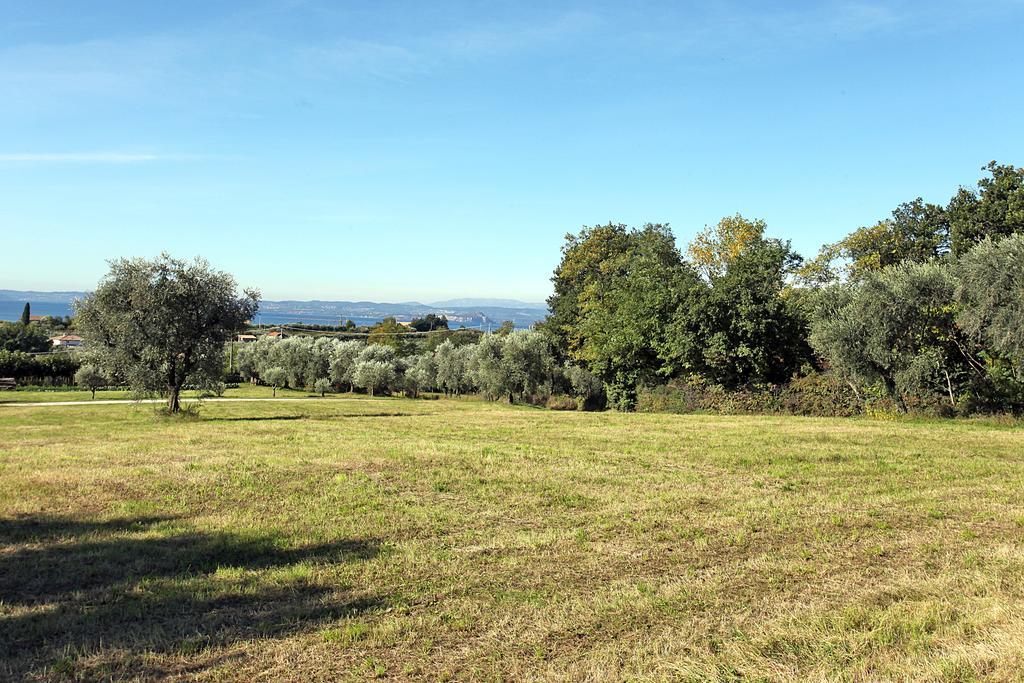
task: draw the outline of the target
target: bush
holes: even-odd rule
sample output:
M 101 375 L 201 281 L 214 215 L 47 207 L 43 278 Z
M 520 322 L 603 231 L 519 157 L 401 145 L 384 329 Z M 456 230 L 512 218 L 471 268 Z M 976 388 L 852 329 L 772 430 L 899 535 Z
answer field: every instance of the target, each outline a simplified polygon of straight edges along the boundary
M 712 384 L 697 376 L 686 379 L 674 380 L 664 385 L 642 388 L 638 394 L 637 410 L 643 412 L 735 414 L 782 414 L 812 416 L 850 416 L 864 413 L 864 404 L 849 385 L 830 373 L 811 373 L 794 378 L 788 385 L 756 384 L 730 391 L 720 385 Z
M 553 395 L 548 397 L 545 405 L 549 410 L 572 411 L 581 409 L 582 400 L 563 394 L 558 395 Z
M 779 398 L 782 412 L 793 415 L 845 417 L 864 413 L 864 401 L 856 394 L 851 386 L 832 373 L 811 373 L 794 378 L 783 390 Z
M 699 376 L 694 376 L 686 379 L 672 381 L 665 385 L 641 388 L 638 393 L 637 410 L 642 412 L 703 413 L 728 414 L 775 413 L 780 411 L 779 388 L 774 385 L 757 385 L 727 391 L 723 386 L 711 383 Z

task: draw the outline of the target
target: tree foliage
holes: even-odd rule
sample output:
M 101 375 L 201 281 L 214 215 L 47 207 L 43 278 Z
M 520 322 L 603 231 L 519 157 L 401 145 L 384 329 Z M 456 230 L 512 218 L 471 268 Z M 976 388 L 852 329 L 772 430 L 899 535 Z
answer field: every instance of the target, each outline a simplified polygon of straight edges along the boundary
M 315 380 L 313 384 L 314 391 L 316 391 L 322 397 L 328 392 L 332 390 L 333 386 L 330 379 L 326 377 L 322 377 Z
M 20 383 L 57 384 L 67 384 L 72 381 L 75 373 L 81 364 L 81 355 L 77 353 L 61 352 L 42 355 L 37 355 L 21 351 L 8 351 L 0 349 L 0 377 L 8 377 L 16 379 Z
M 552 313 L 542 328 L 563 344 L 561 354 L 601 379 L 611 405 L 628 410 L 633 404 L 639 387 L 676 376 L 702 372 L 713 381 L 734 387 L 748 382 L 785 381 L 809 356 L 802 313 L 784 296 L 789 276 L 800 261 L 787 243 L 764 237 L 765 223 L 735 215 L 700 234 L 688 251 L 695 263 L 682 258 L 669 227 L 651 223 L 638 230 L 612 225 L 586 229 L 577 236 L 568 236 L 561 263 L 554 273 L 555 294 L 549 301 Z
M 76 304 L 76 328 L 98 354 L 97 358 L 108 375 L 122 379 L 137 392 L 159 392 L 167 396 L 169 412 L 180 411 L 180 391 L 185 384 L 202 384 L 212 378 L 219 380 L 223 369 L 224 345 L 245 326 L 258 308 L 259 294 L 254 289 L 237 294 L 235 280 L 227 273 L 215 271 L 201 258 L 187 263 L 164 254 L 155 260 L 119 259 L 110 262 L 110 270 L 94 291 Z
M 772 239 L 758 238 L 732 259 L 723 270 L 712 276 L 708 287 L 695 287 L 676 310 L 668 327 L 660 354 L 665 361 L 665 375 L 699 374 L 711 382 L 732 388 L 752 383 L 778 383 L 786 381 L 809 357 L 804 323 L 798 308 L 784 296 L 787 276 L 799 262 L 788 243 Z
M 96 390 L 106 386 L 109 382 L 98 366 L 91 364 L 83 364 L 75 374 L 74 378 L 77 385 L 83 388 L 91 391 L 92 398 L 94 399 Z
M 695 236 L 687 250 L 690 261 L 703 276 L 709 279 L 722 275 L 728 270 L 729 266 L 750 248 L 762 241 L 767 224 L 761 219 L 748 220 L 739 214 L 722 218 L 714 227 L 707 227 Z
M 1008 236 L 1024 231 L 1024 168 L 1017 168 L 1011 165 L 1001 165 L 993 161 L 982 169 L 991 175 L 978 180 L 978 190 L 961 188 L 950 202 L 948 208 L 953 252 L 958 255 L 965 253 L 986 238 L 996 238 Z
M 429 313 L 423 317 L 412 320 L 410 324 L 411 329 L 421 332 L 428 332 L 442 329 L 447 330 L 449 327 L 447 318 L 443 315 L 439 316 L 433 313 Z
M 816 267 L 832 267 L 832 262 L 840 258 L 845 262 L 844 271 L 848 279 L 857 280 L 872 272 L 904 262 L 923 263 L 942 256 L 950 250 L 950 230 L 948 213 L 942 206 L 926 203 L 920 197 L 910 202 L 901 204 L 892 212 L 891 217 L 882 220 L 871 226 L 859 228 L 837 243 L 823 246 L 820 256 L 803 271 L 805 275 Z M 825 280 L 832 281 L 837 280 L 838 273 L 832 273 Z
M 17 322 L 0 322 L 0 350 L 9 351 L 20 351 L 28 353 L 36 353 L 51 350 L 52 344 L 42 328 L 34 324 L 28 325 Z
M 879 386 L 888 397 L 904 403 L 906 396 L 944 391 L 954 403 L 954 385 L 962 379 L 958 366 L 963 357 L 958 348 L 960 340 L 956 329 L 954 300 L 955 282 L 949 267 L 939 263 L 920 264 L 907 262 L 868 274 L 861 282 L 828 290 L 822 298 L 811 325 L 810 344 L 838 372 L 861 384 Z
M 1019 234 L 1000 240 L 986 239 L 962 257 L 957 265 L 959 279 L 957 297 L 960 304 L 958 323 L 971 338 L 989 348 L 992 353 L 1004 356 L 1011 360 L 1018 378 L 1024 379 L 1024 234 Z
M 394 317 L 387 317 L 381 322 L 371 328 L 367 343 L 374 345 L 384 345 L 392 348 L 400 355 L 407 355 L 412 350 L 412 338 L 410 334 L 410 328 L 397 322 Z

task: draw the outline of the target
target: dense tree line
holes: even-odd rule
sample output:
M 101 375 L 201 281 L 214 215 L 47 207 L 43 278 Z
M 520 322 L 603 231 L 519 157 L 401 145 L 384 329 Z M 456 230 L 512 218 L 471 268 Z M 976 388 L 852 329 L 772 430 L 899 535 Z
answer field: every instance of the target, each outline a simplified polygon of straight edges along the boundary
M 633 406 L 639 388 L 676 376 L 694 374 L 731 388 L 750 383 L 784 381 L 809 355 L 805 334 L 806 322 L 798 297 L 784 296 L 788 279 L 800 263 L 787 242 L 764 236 L 764 224 L 734 215 L 702 233 L 683 257 L 668 226 L 650 223 L 639 229 L 613 224 L 584 229 L 579 235 L 569 235 L 553 279 L 555 292 L 548 302 L 552 313 L 543 325 L 562 357 L 585 366 L 603 381 L 612 405 L 625 409 Z
M 729 393 L 781 386 L 814 373 L 828 373 L 834 380 L 799 382 L 848 409 L 849 396 L 839 396 L 834 387 L 843 386 L 860 402 L 887 401 L 897 408 L 960 412 L 1024 409 L 1024 236 L 1024 170 L 992 162 L 976 189 L 961 188 L 944 207 L 919 199 L 898 206 L 889 218 L 859 229 L 807 262 L 784 240 L 768 236 L 765 222 L 732 215 L 700 233 L 682 253 L 667 225 L 648 224 L 634 230 L 622 224 L 598 225 L 566 236 L 561 262 L 555 270 L 549 317 L 543 324 L 558 359 L 578 364 L 600 379 L 613 407 L 632 409 L 640 391 L 668 383 Z

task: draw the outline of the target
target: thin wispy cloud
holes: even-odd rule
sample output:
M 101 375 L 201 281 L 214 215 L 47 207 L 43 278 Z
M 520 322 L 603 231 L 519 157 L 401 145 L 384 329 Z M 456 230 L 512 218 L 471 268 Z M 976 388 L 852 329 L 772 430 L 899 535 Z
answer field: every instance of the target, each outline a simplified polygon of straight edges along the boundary
M 405 40 L 390 42 L 376 42 L 344 39 L 321 45 L 304 46 L 296 51 L 298 70 L 307 74 L 352 76 L 401 81 L 429 75 L 455 63 L 529 53 L 578 37 L 600 26 L 599 16 L 590 13 L 571 11 L 534 21 L 523 21 L 511 24 L 482 23 L 409 37 Z
M 730 61 L 753 62 L 776 54 L 799 54 L 823 45 L 870 40 L 887 35 L 917 36 L 953 33 L 970 23 L 988 21 L 1020 10 L 1022 0 L 994 0 L 989 3 L 964 3 L 956 0 L 940 1 L 924 5 L 902 1 L 886 2 L 879 0 L 840 0 L 778 8 L 768 12 L 734 0 L 724 0 L 699 9 L 666 9 L 653 18 L 636 9 L 621 31 L 620 39 L 630 46 L 643 45 L 651 52 L 660 52 L 677 57 L 709 57 L 716 60 L 725 55 Z
M 87 163 L 110 164 L 124 164 L 148 162 L 182 160 L 189 157 L 181 155 L 168 155 L 113 152 L 72 152 L 60 153 L 45 152 L 41 153 L 0 153 L 0 163 Z
M 484 25 L 453 32 L 438 40 L 439 49 L 454 57 L 470 57 L 493 56 L 530 51 L 547 47 L 583 35 L 600 27 L 601 21 L 598 15 L 589 12 L 571 11 L 544 20 L 516 25 Z
M 404 46 L 356 40 L 340 40 L 329 44 L 299 48 L 297 52 L 298 67 L 300 71 L 309 74 L 331 75 L 340 73 L 389 80 L 402 80 L 426 73 L 432 65 L 429 57 Z

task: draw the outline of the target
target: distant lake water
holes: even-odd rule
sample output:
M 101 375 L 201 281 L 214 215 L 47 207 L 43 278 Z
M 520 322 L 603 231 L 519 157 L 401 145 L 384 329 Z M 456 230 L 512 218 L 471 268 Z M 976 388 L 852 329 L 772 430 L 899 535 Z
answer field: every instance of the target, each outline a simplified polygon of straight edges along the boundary
M 72 314 L 72 309 L 70 304 L 60 303 L 33 303 L 31 305 L 31 314 L 36 315 L 60 317 L 68 316 Z M 20 319 L 24 306 L 24 302 L 0 301 L 0 320 L 7 321 L 14 321 Z
M 329 325 L 342 325 L 347 318 L 340 320 L 336 317 L 314 315 L 316 314 L 258 313 L 253 322 L 258 324 L 273 325 L 282 325 L 294 323 Z M 73 315 L 71 304 L 55 303 L 31 303 L 31 314 L 38 315 L 60 317 Z M 7 321 L 19 320 L 24 306 L 24 302 L 0 301 L 0 320 Z M 371 326 L 379 322 L 382 318 L 353 317 L 353 322 L 361 326 Z M 451 323 L 451 329 L 459 328 L 459 323 Z

